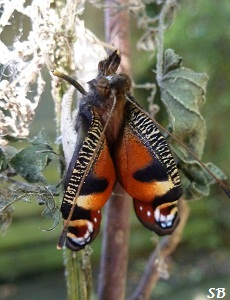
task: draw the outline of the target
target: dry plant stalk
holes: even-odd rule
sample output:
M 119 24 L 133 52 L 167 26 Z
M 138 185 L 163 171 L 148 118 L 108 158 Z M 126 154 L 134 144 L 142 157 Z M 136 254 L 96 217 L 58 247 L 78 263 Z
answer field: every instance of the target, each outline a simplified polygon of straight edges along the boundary
M 101 257 L 100 275 L 99 280 L 98 295 L 98 299 L 102 300 L 105 299 L 124 299 L 125 295 L 127 275 L 129 236 L 129 219 L 131 203 L 129 198 L 127 200 L 127 194 L 119 184 L 117 184 L 114 190 L 114 195 L 111 197 L 106 205 L 106 220 L 103 235 L 103 245 Z M 108 7 L 105 11 L 105 19 L 106 41 L 120 51 L 122 57 L 121 64 L 121 72 L 130 75 L 130 63 L 129 59 L 130 51 L 129 13 L 127 9 L 118 10 L 121 5 L 127 5 L 129 1 L 125 0 L 116 1 L 117 7 L 112 8 L 113 1 L 107 0 L 104 4 Z

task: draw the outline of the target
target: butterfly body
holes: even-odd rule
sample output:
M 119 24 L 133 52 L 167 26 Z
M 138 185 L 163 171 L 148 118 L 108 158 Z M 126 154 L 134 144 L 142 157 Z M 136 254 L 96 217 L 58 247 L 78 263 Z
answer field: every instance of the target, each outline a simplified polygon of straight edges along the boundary
M 99 231 L 101 218 L 101 209 L 111 195 L 116 179 L 133 199 L 136 215 L 143 225 L 161 235 L 168 234 L 172 232 L 179 222 L 178 211 L 178 200 L 182 194 L 182 190 L 176 164 L 164 138 L 150 117 L 140 109 L 130 93 L 131 82 L 128 76 L 124 74 L 115 74 L 120 63 L 120 58 L 115 50 L 106 60 L 100 62 L 98 68 L 98 76 L 89 82 L 89 91 L 84 94 L 81 101 L 76 124 L 76 129 L 78 133 L 78 141 L 67 174 L 65 182 L 65 192 L 62 204 L 61 210 L 68 229 L 66 236 L 66 246 L 73 250 L 79 250 L 83 248 L 95 238 Z

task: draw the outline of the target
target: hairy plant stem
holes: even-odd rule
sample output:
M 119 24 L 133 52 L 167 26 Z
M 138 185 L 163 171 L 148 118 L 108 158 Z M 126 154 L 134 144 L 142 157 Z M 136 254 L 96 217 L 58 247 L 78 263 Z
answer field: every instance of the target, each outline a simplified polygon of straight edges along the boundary
M 63 257 L 65 269 L 65 274 L 67 289 L 67 300 L 86 300 L 90 299 L 91 295 L 92 285 L 92 280 L 90 259 L 87 248 L 78 252 L 74 252 L 67 249 L 63 249 Z M 65 159 L 67 163 L 70 162 L 72 154 L 70 150 L 65 148 L 71 145 L 64 141 L 68 140 L 69 142 L 71 130 L 65 130 L 69 121 L 68 119 L 71 114 L 71 104 L 73 99 L 72 95 L 69 90 L 66 93 L 62 95 L 62 117 L 60 121 L 61 122 L 63 146 L 63 151 L 65 154 Z M 77 138 L 74 134 L 73 139 Z
M 87 248 L 78 252 L 74 252 L 67 249 L 63 249 L 63 258 L 65 269 L 65 277 L 67 289 L 67 300 L 88 300 L 91 298 L 92 284 L 92 279 L 90 259 Z M 55 110 L 58 136 L 60 136 L 60 132 L 61 130 L 62 142 L 62 149 L 64 154 L 67 168 L 72 158 L 77 136 L 74 128 L 72 116 L 72 102 L 74 98 L 72 88 L 66 91 L 60 83 L 60 79 L 55 76 L 52 86 L 52 94 L 55 101 Z M 76 11 L 77 1 L 69 1 L 70 8 L 67 4 L 67 11 L 69 8 L 69 22 L 75 22 L 73 17 Z M 68 57 L 73 57 L 73 48 L 67 46 L 64 54 Z M 71 70 L 71 64 L 70 59 L 65 59 L 66 64 L 61 67 L 66 70 Z M 71 31 L 68 36 L 70 40 L 75 40 L 75 32 Z M 64 170 L 61 170 L 62 174 L 63 177 Z
M 164 33 L 168 26 L 170 26 L 170 22 L 168 25 L 167 22 L 167 17 L 169 16 L 174 19 L 175 12 L 177 7 L 176 1 L 174 0 L 166 0 L 159 15 L 158 33 L 156 38 L 157 48 L 157 54 L 156 59 L 157 57 L 156 68 L 156 77 L 159 88 L 161 85 L 163 76 L 164 56 Z
M 64 262 L 66 270 L 65 272 L 67 285 L 67 292 L 68 300 L 88 300 L 91 298 L 92 282 L 90 259 L 85 250 L 84 251 L 74 252 L 64 248 L 63 254 Z

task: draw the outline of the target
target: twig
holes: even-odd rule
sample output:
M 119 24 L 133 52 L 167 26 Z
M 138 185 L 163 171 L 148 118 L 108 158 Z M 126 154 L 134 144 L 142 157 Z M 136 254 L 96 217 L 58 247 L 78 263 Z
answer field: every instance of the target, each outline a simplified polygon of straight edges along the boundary
M 125 199 L 126 195 L 120 185 L 117 185 L 114 190 L 115 196 L 111 198 L 106 206 L 106 217 L 105 228 L 103 236 L 103 247 L 101 257 L 100 274 L 98 292 L 98 299 L 103 300 L 117 300 L 117 299 L 121 300 L 125 298 L 125 294 L 127 270 L 128 256 L 129 234 L 129 215 L 131 202 L 129 199 Z M 129 52 L 130 47 L 129 42 L 129 16 L 127 10 L 117 10 L 112 8 L 105 11 L 106 42 L 113 44 L 121 53 L 122 60 L 121 63 L 121 71 L 130 75 Z M 119 6 L 121 5 L 128 4 L 128 0 L 119 0 Z M 108 0 L 104 3 L 110 7 L 113 1 Z
M 185 200 L 181 199 L 180 202 L 180 214 L 181 218 L 178 226 L 172 235 L 162 238 L 157 247 L 153 252 L 150 257 L 145 271 L 141 279 L 139 284 L 134 292 L 127 300 L 146 300 L 150 298 L 153 289 L 160 278 L 159 265 L 159 260 L 166 261 L 173 251 L 174 252 L 181 240 L 182 234 L 187 221 L 189 216 L 190 210 Z
M 169 26 L 166 22 L 167 16 L 171 10 L 175 13 L 175 12 L 177 5 L 175 0 L 167 0 L 164 4 L 160 13 L 159 18 L 158 32 L 156 40 L 157 44 L 157 54 L 156 73 L 157 82 L 160 88 L 162 84 L 163 72 L 163 66 L 164 46 L 164 33 L 168 26 Z

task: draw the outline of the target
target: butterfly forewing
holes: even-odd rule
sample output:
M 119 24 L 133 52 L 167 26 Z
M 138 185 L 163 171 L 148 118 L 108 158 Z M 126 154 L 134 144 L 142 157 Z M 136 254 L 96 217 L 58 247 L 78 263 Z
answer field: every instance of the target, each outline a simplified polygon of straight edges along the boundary
M 101 134 L 103 128 L 99 116 L 91 108 L 85 115 L 81 116 L 78 131 L 82 141 L 78 144 L 69 168 L 67 172 L 65 192 L 61 208 L 61 210 L 64 220 L 68 219 L 73 204 L 74 208 L 71 220 L 68 220 L 68 231 L 66 237 L 66 246 L 73 250 L 78 250 L 84 247 L 94 239 L 98 233 L 100 229 L 101 214 L 100 209 L 108 199 L 112 191 L 115 180 L 115 173 L 113 164 L 106 141 L 105 136 Z M 79 186 L 84 175 L 85 177 L 82 187 Z M 81 133 L 87 128 L 86 135 Z M 88 122 L 90 124 L 84 124 Z
M 115 166 L 118 179 L 124 188 L 133 198 L 134 206 L 136 214 L 139 219 L 145 226 L 161 235 L 167 234 L 172 232 L 178 222 L 178 200 L 182 194 L 180 179 L 175 162 L 164 138 L 151 119 L 136 106 L 128 102 L 125 108 L 125 114 L 126 116 L 123 131 L 116 145 L 115 158 Z

